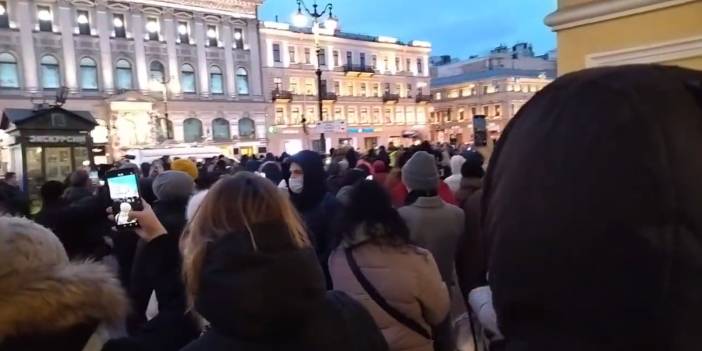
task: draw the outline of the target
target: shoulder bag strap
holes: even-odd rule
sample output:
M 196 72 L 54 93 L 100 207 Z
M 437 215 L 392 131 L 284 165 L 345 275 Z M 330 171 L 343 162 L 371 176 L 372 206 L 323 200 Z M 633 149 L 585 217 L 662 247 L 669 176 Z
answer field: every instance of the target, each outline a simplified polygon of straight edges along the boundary
M 399 322 L 408 328 L 428 339 L 433 340 L 432 334 L 416 321 L 410 318 L 390 305 L 367 279 L 360 269 L 352 253 L 352 248 L 348 248 L 344 250 L 346 258 L 351 270 L 355 277 L 373 301 L 377 304 L 387 313 Z

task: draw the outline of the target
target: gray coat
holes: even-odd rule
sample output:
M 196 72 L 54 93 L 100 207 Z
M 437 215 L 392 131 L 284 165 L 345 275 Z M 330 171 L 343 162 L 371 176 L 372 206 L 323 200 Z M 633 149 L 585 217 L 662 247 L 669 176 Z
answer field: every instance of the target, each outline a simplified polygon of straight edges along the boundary
M 430 251 L 435 258 L 443 279 L 448 285 L 452 285 L 454 281 L 454 261 L 457 242 L 464 230 L 464 213 L 460 208 L 446 203 L 438 197 L 420 197 L 411 205 L 400 208 L 399 213 L 409 227 L 411 239 L 417 245 Z

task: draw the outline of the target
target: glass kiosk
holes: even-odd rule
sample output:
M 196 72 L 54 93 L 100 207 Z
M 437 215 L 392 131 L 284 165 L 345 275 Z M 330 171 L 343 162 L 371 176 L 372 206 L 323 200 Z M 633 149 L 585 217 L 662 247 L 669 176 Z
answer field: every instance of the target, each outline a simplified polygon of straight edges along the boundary
M 28 192 L 32 200 L 38 199 L 40 186 L 51 179 L 62 182 L 74 171 L 86 165 L 94 165 L 90 131 L 98 124 L 89 112 L 83 111 L 70 111 L 57 106 L 40 109 L 5 109 L 0 120 L 0 129 L 4 130 L 10 137 L 3 146 L 9 149 L 10 159 L 8 165 L 8 171 L 17 173 L 22 189 Z

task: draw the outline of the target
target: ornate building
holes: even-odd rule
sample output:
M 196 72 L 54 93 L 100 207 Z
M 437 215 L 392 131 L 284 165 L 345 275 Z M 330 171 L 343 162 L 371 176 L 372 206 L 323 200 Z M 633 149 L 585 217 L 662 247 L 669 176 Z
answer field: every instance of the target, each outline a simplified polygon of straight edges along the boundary
M 493 138 L 497 138 L 509 121 L 532 96 L 553 80 L 556 66 L 555 58 L 552 53 L 541 56 L 535 56 L 529 44 L 520 43 L 510 48 L 501 45 L 485 57 L 476 57 L 462 61 L 452 62 L 432 67 L 432 88 L 433 108 L 430 115 L 431 139 L 435 141 L 457 143 L 473 143 L 473 116 L 480 115 L 486 116 L 487 128 Z
M 266 148 L 266 106 L 262 87 L 257 10 L 263 0 L 134 0 L 130 1 L 78 0 L 0 0 L 0 111 L 9 108 L 31 108 L 35 103 L 52 102 L 58 87 L 67 86 L 69 94 L 65 109 L 91 112 L 100 125 L 93 132 L 94 143 L 105 143 L 105 157 L 97 162 L 116 159 L 128 152 L 150 157 L 166 154 L 192 153 L 192 147 L 197 146 L 200 154 L 258 153 Z
M 348 145 L 364 150 L 393 142 L 397 145 L 413 143 L 411 138 L 404 138 L 424 131 L 429 110 L 429 65 L 430 43 L 420 41 L 402 42 L 395 38 L 352 34 L 330 28 L 300 28 L 277 22 L 263 22 L 260 29 L 263 52 L 262 56 L 264 91 L 273 102 L 270 113 L 272 119 L 268 135 L 272 151 L 293 153 L 303 148 L 319 149 L 319 112 L 315 71 L 319 66 L 322 71 L 323 121 L 336 121 L 345 126 L 345 133 L 339 129 L 326 131 L 326 148 Z M 319 59 L 316 50 L 318 42 L 320 50 Z

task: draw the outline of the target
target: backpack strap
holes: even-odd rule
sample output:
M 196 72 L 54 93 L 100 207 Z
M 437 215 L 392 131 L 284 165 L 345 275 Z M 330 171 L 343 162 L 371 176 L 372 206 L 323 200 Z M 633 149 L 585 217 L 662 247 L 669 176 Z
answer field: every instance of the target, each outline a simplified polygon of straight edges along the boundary
M 352 253 L 352 248 L 348 248 L 344 250 L 346 258 L 351 270 L 355 277 L 372 300 L 384 310 L 388 314 L 406 327 L 426 338 L 430 340 L 434 340 L 432 334 L 416 321 L 396 309 L 389 304 L 369 281 L 360 269 Z

